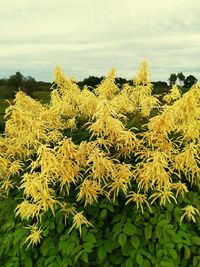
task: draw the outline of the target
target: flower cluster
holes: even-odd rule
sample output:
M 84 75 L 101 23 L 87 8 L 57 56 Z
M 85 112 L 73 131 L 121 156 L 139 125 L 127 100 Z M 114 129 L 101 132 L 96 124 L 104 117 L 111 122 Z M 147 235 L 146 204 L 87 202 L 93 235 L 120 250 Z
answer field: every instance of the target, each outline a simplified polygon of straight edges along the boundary
M 67 78 L 60 68 L 56 67 L 53 89 L 51 93 L 51 102 L 47 105 L 43 105 L 21 92 L 17 93 L 13 104 L 6 111 L 6 123 L 5 132 L 0 138 L 0 181 L 1 189 L 8 193 L 11 189 L 20 191 L 24 199 L 16 208 L 16 212 L 22 219 L 42 221 L 43 214 L 50 210 L 54 214 L 58 209 L 62 212 L 65 220 L 71 216 L 73 224 L 71 229 L 76 228 L 81 232 L 81 225 L 91 226 L 79 208 L 79 202 L 89 206 L 97 202 L 100 197 L 104 197 L 114 202 L 121 193 L 127 199 L 126 205 L 136 203 L 137 207 L 144 211 L 144 204 L 148 207 L 158 199 L 162 205 L 172 201 L 177 202 L 179 195 L 183 197 L 188 191 L 187 185 L 183 181 L 187 180 L 191 185 L 200 186 L 200 152 L 200 85 L 196 84 L 188 92 L 181 96 L 179 88 L 174 86 L 169 94 L 164 97 L 165 104 L 160 108 L 160 103 L 156 97 L 151 95 L 152 85 L 149 79 L 148 63 L 144 61 L 141 66 L 132 86 L 125 84 L 120 91 L 115 81 L 115 69 L 111 70 L 108 75 L 92 93 L 86 86 L 82 91 L 78 86 L 74 78 Z M 126 123 L 136 116 L 145 117 L 148 122 L 142 133 L 137 133 L 137 129 L 129 129 Z M 39 242 L 42 230 L 34 224 L 31 230 L 31 235 L 26 239 L 32 244 Z M 84 141 L 75 140 L 65 133 L 76 131 L 88 131 L 89 137 Z M 187 217 L 195 221 L 194 216 L 198 211 L 187 208 L 182 218 Z M 74 199 L 75 193 L 75 203 L 71 203 L 66 200 Z M 133 157 L 136 164 L 129 164 Z M 152 110 L 157 115 L 150 116 Z

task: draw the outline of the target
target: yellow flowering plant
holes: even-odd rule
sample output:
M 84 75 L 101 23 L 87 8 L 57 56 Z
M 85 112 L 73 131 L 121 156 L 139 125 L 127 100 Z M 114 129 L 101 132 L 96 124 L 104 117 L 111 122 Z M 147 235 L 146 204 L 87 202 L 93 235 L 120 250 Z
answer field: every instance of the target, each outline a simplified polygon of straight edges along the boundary
M 76 227 L 80 232 L 83 225 L 89 227 L 93 225 L 84 215 L 84 207 L 95 205 L 99 200 L 104 198 L 110 202 L 117 202 L 118 197 L 128 199 L 125 204 L 136 205 L 143 213 L 146 205 L 150 211 L 152 205 L 158 200 L 161 206 L 173 202 L 178 203 L 179 196 L 183 197 L 188 191 L 188 186 L 200 186 L 200 169 L 199 165 L 200 139 L 200 84 L 196 84 L 188 92 L 181 96 L 177 87 L 173 87 L 170 96 L 165 97 L 166 104 L 159 108 L 160 103 L 156 97 L 151 94 L 153 86 L 149 78 L 148 62 L 144 60 L 132 86 L 126 84 L 120 91 L 115 81 L 115 69 L 111 69 L 108 75 L 94 91 L 90 92 L 86 87 L 82 91 L 78 86 L 74 78 L 67 78 L 59 67 L 56 68 L 50 104 L 44 105 L 19 91 L 16 95 L 14 103 L 6 111 L 6 120 L 5 131 L 0 140 L 0 188 L 8 194 L 10 189 L 19 191 L 21 195 L 21 201 L 15 209 L 16 215 L 26 220 L 32 221 L 31 233 L 26 240 L 31 246 L 41 241 L 42 228 L 36 228 L 35 220 L 41 222 L 46 213 L 50 212 L 55 216 L 56 212 L 60 211 L 66 220 L 71 218 L 72 224 L 71 230 Z M 129 118 L 137 115 L 147 120 L 145 132 L 138 133 L 137 129 L 127 127 Z M 86 131 L 90 137 L 82 141 L 75 139 L 77 131 Z M 193 216 L 198 210 L 186 209 L 182 218 L 187 217 L 195 221 Z M 152 111 L 157 115 L 150 117 Z M 67 135 L 69 131 L 75 134 Z

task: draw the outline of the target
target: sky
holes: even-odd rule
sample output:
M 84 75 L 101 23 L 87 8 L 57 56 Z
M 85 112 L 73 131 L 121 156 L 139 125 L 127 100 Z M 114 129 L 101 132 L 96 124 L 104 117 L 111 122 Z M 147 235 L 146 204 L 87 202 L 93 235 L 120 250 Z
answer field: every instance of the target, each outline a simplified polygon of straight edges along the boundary
M 116 68 L 118 77 L 133 79 L 140 64 L 146 57 L 149 62 L 151 81 L 167 81 L 171 73 L 183 72 L 186 76 L 191 74 L 200 80 L 200 21 L 199 16 L 200 0 L 81 0 L 0 0 L 0 78 L 7 77 L 19 71 L 25 76 L 31 76 L 38 80 L 53 81 L 53 71 L 56 65 L 60 65 L 68 77 L 72 75 L 79 81 L 89 76 L 105 76 L 112 67 Z

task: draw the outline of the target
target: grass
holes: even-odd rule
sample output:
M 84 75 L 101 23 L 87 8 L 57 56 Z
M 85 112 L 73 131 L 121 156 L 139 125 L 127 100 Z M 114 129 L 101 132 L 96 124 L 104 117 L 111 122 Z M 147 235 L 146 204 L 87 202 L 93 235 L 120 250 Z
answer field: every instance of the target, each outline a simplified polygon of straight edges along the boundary
M 36 91 L 32 93 L 32 97 L 37 100 L 43 103 L 44 104 L 46 104 L 50 102 L 50 93 L 52 92 L 48 91 Z
M 10 105 L 9 104 L 6 100 L 7 99 L 1 98 L 0 99 L 0 114 L 4 113 L 6 108 Z

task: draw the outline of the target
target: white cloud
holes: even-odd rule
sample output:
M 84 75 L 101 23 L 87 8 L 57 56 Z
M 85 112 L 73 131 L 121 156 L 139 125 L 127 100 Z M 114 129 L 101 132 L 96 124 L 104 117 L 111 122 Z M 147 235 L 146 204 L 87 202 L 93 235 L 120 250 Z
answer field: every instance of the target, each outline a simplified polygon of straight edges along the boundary
M 0 1 L 1 14 L 0 21 L 0 77 L 12 74 L 12 71 L 22 70 L 28 74 L 40 79 L 52 80 L 52 69 L 55 62 L 62 65 L 68 75 L 74 74 L 79 80 L 89 75 L 105 75 L 110 67 L 115 66 L 119 75 L 132 78 L 139 63 L 145 56 L 150 60 L 151 71 L 153 80 L 162 79 L 166 80 L 171 72 L 185 71 L 186 75 L 192 73 L 199 78 L 200 44 L 200 36 L 199 32 L 200 24 L 198 10 L 199 0 L 171 0 L 165 1 L 151 0 L 86 0 L 33 0 Z

